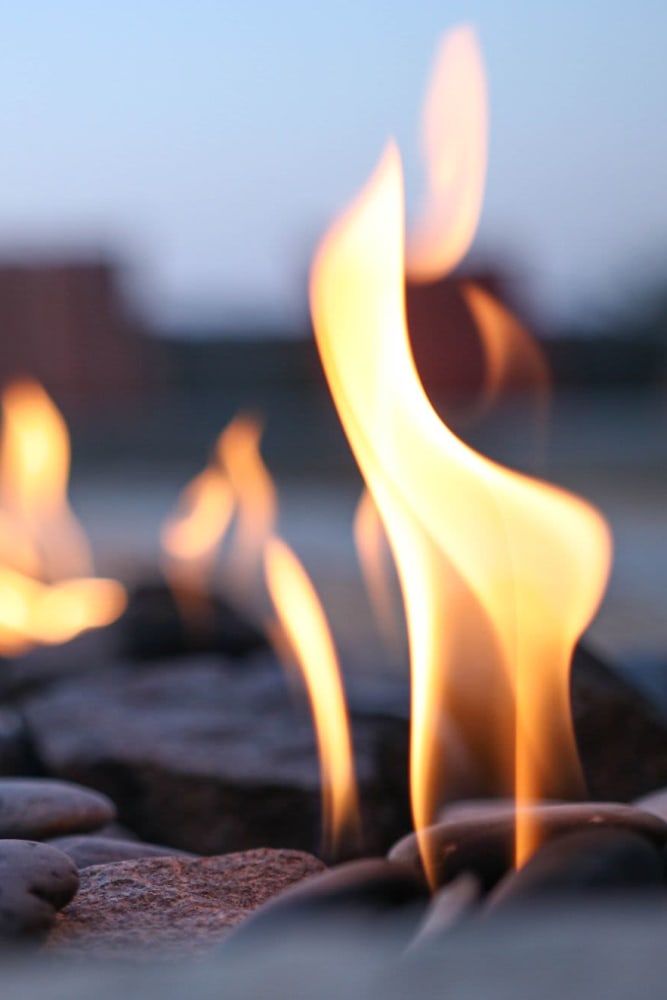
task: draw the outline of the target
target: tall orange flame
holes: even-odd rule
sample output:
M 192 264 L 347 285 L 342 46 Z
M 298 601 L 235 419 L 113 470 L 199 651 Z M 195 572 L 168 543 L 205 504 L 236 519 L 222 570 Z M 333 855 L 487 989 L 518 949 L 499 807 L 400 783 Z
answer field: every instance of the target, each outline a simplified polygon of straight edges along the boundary
M 572 647 L 594 613 L 606 584 L 610 557 L 610 537 L 604 520 L 589 504 L 561 490 L 504 469 L 465 446 L 436 415 L 421 386 L 411 352 L 405 319 L 402 173 L 397 149 L 390 145 L 368 187 L 325 238 L 315 258 L 311 278 L 311 310 L 322 363 L 347 437 L 382 517 L 394 554 L 404 596 L 410 645 L 412 687 L 411 790 L 414 821 L 418 832 L 432 820 L 436 804 L 439 763 L 431 757 L 440 715 L 456 676 L 475 663 L 480 637 L 485 637 L 485 653 L 515 694 L 514 753 L 504 763 L 513 770 L 519 803 L 541 795 L 545 760 L 569 760 L 573 773 L 578 769 L 568 710 L 568 672 Z M 525 809 L 518 820 L 517 857 L 523 861 L 537 837 Z M 432 873 L 431 858 L 424 856 L 425 868 Z
M 65 642 L 87 629 L 109 624 L 123 612 L 126 602 L 124 589 L 116 581 L 90 577 L 92 563 L 88 543 L 68 504 L 67 496 L 70 456 L 69 439 L 64 419 L 42 387 L 31 380 L 20 380 L 9 384 L 2 397 L 3 424 L 0 451 L 0 651 L 10 656 L 24 653 L 37 643 L 54 644 Z
M 279 539 L 273 537 L 267 545 L 265 558 L 266 578 L 270 594 L 290 646 L 304 677 L 315 723 L 322 776 L 323 834 L 325 852 L 331 856 L 337 856 L 340 849 L 357 837 L 359 820 L 357 791 L 349 723 L 338 661 L 329 627 L 317 595 L 303 567 L 291 549 Z

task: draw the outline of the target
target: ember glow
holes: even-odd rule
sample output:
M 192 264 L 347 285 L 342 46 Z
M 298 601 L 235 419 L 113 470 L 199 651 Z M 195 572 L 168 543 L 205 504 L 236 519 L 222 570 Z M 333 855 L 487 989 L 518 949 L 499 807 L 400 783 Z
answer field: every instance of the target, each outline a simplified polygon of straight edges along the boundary
M 0 651 L 6 655 L 19 655 L 37 644 L 55 644 L 68 641 L 84 630 L 109 624 L 122 614 L 126 602 L 124 588 L 115 581 L 91 577 L 92 562 L 87 539 L 68 505 L 67 494 L 70 454 L 68 433 L 63 418 L 44 390 L 35 382 L 23 380 L 12 383 L 5 391 L 2 400 L 3 421 L 0 456 Z
M 412 684 L 411 789 L 414 822 L 418 832 L 434 819 L 442 765 L 432 755 L 441 714 L 461 670 L 473 670 L 481 650 L 491 659 L 494 672 L 513 691 L 516 714 L 487 737 L 499 740 L 498 753 L 513 773 L 519 803 L 541 797 L 543 771 L 555 762 L 578 770 L 569 714 L 568 675 L 572 648 L 594 613 L 603 592 L 609 568 L 610 540 L 605 521 L 589 504 L 561 490 L 502 468 L 466 447 L 437 416 L 423 390 L 413 361 L 405 318 L 403 181 L 399 153 L 390 145 L 365 191 L 326 236 L 315 258 L 311 278 L 311 310 L 322 363 L 347 437 L 387 530 L 401 582 L 409 634 Z M 519 813 L 516 857 L 522 862 L 536 841 L 527 810 Z M 427 871 L 433 871 L 429 857 L 423 858 Z
M 266 575 L 269 591 L 288 642 L 304 678 L 316 728 L 322 780 L 323 837 L 325 852 L 335 858 L 342 847 L 357 839 L 359 819 L 357 790 L 349 723 L 339 666 L 331 633 L 319 599 L 303 567 L 291 549 L 279 539 L 273 538 L 266 548 Z

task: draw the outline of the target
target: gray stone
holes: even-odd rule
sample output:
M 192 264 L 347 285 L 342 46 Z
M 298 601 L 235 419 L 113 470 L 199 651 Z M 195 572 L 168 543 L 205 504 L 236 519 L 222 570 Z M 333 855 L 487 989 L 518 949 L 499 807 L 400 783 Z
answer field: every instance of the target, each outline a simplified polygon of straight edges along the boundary
M 307 929 L 312 930 L 320 926 L 322 935 L 334 937 L 341 924 L 357 926 L 362 934 L 369 926 L 403 942 L 407 943 L 426 908 L 430 895 L 422 879 L 408 866 L 378 858 L 353 861 L 339 865 L 282 893 L 257 910 L 226 942 L 226 949 L 259 950 L 268 943 L 279 948 L 281 939 L 287 947 Z
M 231 929 L 272 896 L 298 881 L 321 872 L 325 866 L 317 859 L 300 851 L 259 849 L 209 858 L 157 858 L 128 861 L 85 869 L 82 873 L 79 892 L 73 903 L 60 914 L 46 944 L 49 953 L 144 959 L 160 954 L 171 959 L 206 952 L 222 941 Z
M 0 939 L 16 939 L 45 933 L 53 923 L 57 911 L 68 903 L 77 891 L 78 875 L 76 867 L 69 857 L 53 847 L 31 841 L 0 839 Z
M 440 941 L 464 918 L 470 917 L 477 910 L 481 892 L 478 880 L 472 874 L 466 873 L 458 876 L 455 880 L 436 891 L 428 908 L 409 946 L 409 952 L 431 945 L 436 941 Z
M 153 857 L 192 856 L 173 848 L 143 842 L 136 840 L 123 840 L 113 837 L 107 837 L 94 835 L 86 836 L 71 835 L 52 839 L 47 842 L 67 854 L 75 863 L 79 870 L 97 865 L 113 863 L 128 860 Z
M 0 838 L 44 839 L 61 834 L 93 830 L 114 819 L 115 807 L 107 797 L 97 792 L 65 781 L 31 778 L 1 778 L 0 783 Z
M 564 835 L 547 843 L 537 850 L 519 870 L 511 872 L 497 885 L 487 901 L 488 912 L 498 915 L 526 905 L 552 905 L 554 901 L 586 901 L 590 893 L 623 894 L 642 892 L 665 892 L 665 863 L 661 852 L 647 837 L 624 830 L 605 828 Z
M 23 718 L 18 711 L 9 708 L 0 708 L 0 776 L 9 775 L 28 775 L 34 773 L 34 763 Z
M 659 817 L 663 820 L 667 822 L 667 787 L 640 798 L 633 803 L 636 807 Z
M 467 819 L 445 821 L 425 829 L 423 834 L 434 868 L 434 876 L 438 885 L 443 885 L 465 872 L 473 872 L 486 890 L 490 889 L 510 870 L 514 859 L 515 816 L 513 811 L 492 806 L 487 816 L 479 812 Z M 660 848 L 667 842 L 667 825 L 657 817 L 630 806 L 610 803 L 580 803 L 529 807 L 539 826 L 540 836 L 544 842 L 577 831 L 606 828 L 630 831 L 643 835 Z M 411 865 L 418 871 L 423 872 L 416 834 L 410 834 L 397 843 L 389 853 L 389 858 Z
M 265 666 L 249 664 L 244 669 L 207 658 L 137 672 L 135 667 L 116 667 L 98 675 L 56 685 L 24 704 L 25 715 L 38 758 L 50 773 L 100 789 L 117 804 L 120 819 L 144 839 L 204 855 L 265 845 L 317 851 L 320 844 L 320 777 L 315 738 L 307 704 L 294 704 L 276 662 Z M 410 825 L 407 785 L 408 721 L 382 714 L 364 714 L 353 718 L 355 754 L 364 813 L 364 852 L 383 853 Z

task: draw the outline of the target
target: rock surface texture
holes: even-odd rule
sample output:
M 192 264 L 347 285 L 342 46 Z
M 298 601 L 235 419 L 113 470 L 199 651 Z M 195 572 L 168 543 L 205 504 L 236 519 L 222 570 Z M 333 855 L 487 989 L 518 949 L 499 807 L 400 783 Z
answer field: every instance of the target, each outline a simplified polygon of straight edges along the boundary
M 231 929 L 272 896 L 298 881 L 321 872 L 325 866 L 315 857 L 298 851 L 260 849 L 202 859 L 168 858 L 135 860 L 89 868 L 82 872 L 80 889 L 76 898 L 60 915 L 45 945 L 51 953 L 96 957 L 150 958 L 158 954 L 171 958 L 203 953 L 222 941 Z

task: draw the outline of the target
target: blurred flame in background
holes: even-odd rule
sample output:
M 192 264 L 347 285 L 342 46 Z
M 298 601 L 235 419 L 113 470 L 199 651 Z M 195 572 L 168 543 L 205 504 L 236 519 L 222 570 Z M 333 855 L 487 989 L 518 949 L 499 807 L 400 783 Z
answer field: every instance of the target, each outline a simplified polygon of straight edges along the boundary
M 323 609 L 312 584 L 303 567 L 291 549 L 281 540 L 274 537 L 267 544 L 265 560 L 268 589 L 292 654 L 304 677 L 316 730 L 322 780 L 323 846 L 328 857 L 338 857 L 341 851 L 358 844 L 359 832 L 358 797 L 350 729 L 340 669 L 331 634 Z
M 260 445 L 263 429 L 260 419 L 246 414 L 238 414 L 219 435 L 209 465 L 182 490 L 175 513 L 165 520 L 161 533 L 165 572 L 177 598 L 184 588 L 205 595 L 212 585 L 211 578 L 218 553 L 233 522 L 231 549 L 224 559 L 224 571 L 239 602 L 248 605 L 257 605 L 263 553 L 276 519 L 277 503 L 275 487 L 261 456 Z
M 544 770 L 569 764 L 572 775 L 578 771 L 569 715 L 568 672 L 573 645 L 594 613 L 606 584 L 610 555 L 609 533 L 602 517 L 585 502 L 558 489 L 502 468 L 469 449 L 441 422 L 424 393 L 413 360 L 405 318 L 403 185 L 399 154 L 392 145 L 363 194 L 328 233 L 315 257 L 311 277 L 311 310 L 322 363 L 347 437 L 384 523 L 395 558 L 405 602 L 411 657 L 412 696 L 411 789 L 414 822 L 418 833 L 433 819 L 438 802 L 439 764 L 432 752 L 441 714 L 460 669 L 474 670 L 483 636 L 485 666 L 513 690 L 515 712 L 501 721 L 502 734 L 488 733 L 507 769 L 511 768 L 519 803 L 542 795 Z M 523 861 L 535 842 L 526 811 L 517 835 L 517 858 Z M 493 691 L 481 686 L 476 693 L 488 699 Z M 431 859 L 424 856 L 425 868 L 432 873 Z
M 240 413 L 219 435 L 210 464 L 184 488 L 175 514 L 166 520 L 161 533 L 166 575 L 184 615 L 196 626 L 215 584 L 213 573 L 216 557 L 233 519 L 234 530 L 230 544 L 231 550 L 223 559 L 223 571 L 235 601 L 247 609 L 262 606 L 260 587 L 264 579 L 279 620 L 277 626 L 269 629 L 274 646 L 286 667 L 297 666 L 308 695 L 315 726 L 322 779 L 323 845 L 331 857 L 355 842 L 359 831 L 358 798 L 350 732 L 339 665 L 328 623 L 312 583 L 293 551 L 273 534 L 278 508 L 276 487 L 259 451 L 263 427 L 258 418 Z M 257 577 L 263 568 L 263 580 Z
M 92 560 L 88 543 L 67 502 L 70 455 L 69 437 L 63 418 L 39 383 L 27 379 L 14 381 L 4 391 L 2 399 L 2 438 L 0 446 L 0 653 L 13 656 L 26 652 L 36 644 L 55 644 L 68 641 L 84 630 L 109 624 L 118 618 L 126 606 L 124 587 L 112 580 L 91 578 Z

